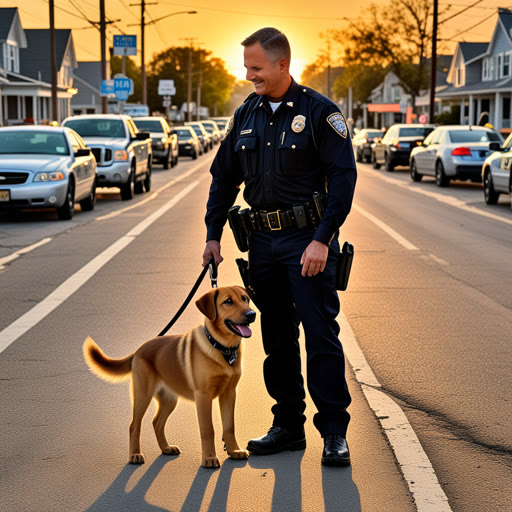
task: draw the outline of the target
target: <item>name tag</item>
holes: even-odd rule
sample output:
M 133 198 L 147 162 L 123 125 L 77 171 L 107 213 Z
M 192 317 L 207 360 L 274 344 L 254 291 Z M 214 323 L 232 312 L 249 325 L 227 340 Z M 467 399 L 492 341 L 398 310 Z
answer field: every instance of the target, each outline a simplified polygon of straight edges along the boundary
M 240 133 L 240 135 L 244 135 L 252 133 L 252 129 L 245 129 L 247 130 L 242 130 Z

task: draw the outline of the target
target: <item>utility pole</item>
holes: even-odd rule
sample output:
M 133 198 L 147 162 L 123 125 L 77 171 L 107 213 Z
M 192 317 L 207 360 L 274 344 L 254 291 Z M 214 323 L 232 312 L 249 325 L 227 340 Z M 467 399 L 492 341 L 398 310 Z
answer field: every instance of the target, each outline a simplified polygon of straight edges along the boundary
M 188 71 L 187 76 L 188 74 L 187 83 L 187 120 L 188 122 L 192 121 L 191 102 L 192 104 L 192 55 L 193 45 L 196 38 L 184 38 L 182 39 L 189 43 L 188 50 Z M 198 108 L 199 106 L 195 107 Z
M 434 123 L 435 107 L 435 95 L 436 83 L 437 61 L 437 38 L 438 16 L 438 0 L 434 0 L 433 22 L 432 41 L 431 69 L 430 78 L 430 92 L 429 115 L 429 123 Z
M 50 42 L 51 64 L 51 101 L 52 109 L 51 111 L 52 121 L 59 121 L 59 117 L 57 93 L 57 77 L 56 54 L 55 28 L 54 5 L 54 0 L 49 0 L 49 10 L 50 32 Z
M 100 0 L 100 35 L 101 57 L 101 80 L 107 80 L 106 51 L 106 31 L 105 8 L 105 0 Z M 104 114 L 108 113 L 108 99 L 105 95 L 101 97 L 102 107 L 102 113 Z

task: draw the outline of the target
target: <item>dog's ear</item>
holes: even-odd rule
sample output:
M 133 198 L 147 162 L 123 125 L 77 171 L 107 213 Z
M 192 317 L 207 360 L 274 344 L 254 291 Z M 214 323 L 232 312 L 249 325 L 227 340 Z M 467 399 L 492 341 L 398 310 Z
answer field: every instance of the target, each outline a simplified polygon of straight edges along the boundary
M 217 314 L 216 300 L 218 295 L 218 289 L 213 289 L 201 297 L 195 303 L 197 307 L 206 317 L 212 321 L 215 321 Z

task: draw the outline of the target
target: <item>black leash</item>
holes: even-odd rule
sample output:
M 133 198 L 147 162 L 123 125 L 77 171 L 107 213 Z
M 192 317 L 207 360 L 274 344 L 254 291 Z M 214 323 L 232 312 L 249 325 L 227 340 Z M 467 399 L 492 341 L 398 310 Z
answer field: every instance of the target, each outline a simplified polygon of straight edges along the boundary
M 215 264 L 213 256 L 201 272 L 192 289 L 182 305 L 178 311 L 175 315 L 165 327 L 158 335 L 158 337 L 162 336 L 171 328 L 181 315 L 188 305 L 195 294 L 199 286 L 203 280 L 208 270 L 210 273 L 210 277 L 212 288 L 217 288 L 217 267 Z

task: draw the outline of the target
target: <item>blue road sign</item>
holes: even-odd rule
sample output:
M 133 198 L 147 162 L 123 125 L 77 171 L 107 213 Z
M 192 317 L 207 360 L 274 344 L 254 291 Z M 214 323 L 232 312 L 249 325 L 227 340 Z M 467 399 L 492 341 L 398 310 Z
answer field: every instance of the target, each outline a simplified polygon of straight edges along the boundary
M 102 80 L 101 83 L 101 95 L 103 96 L 107 96 L 113 94 L 114 94 L 114 80 Z
M 113 43 L 114 55 L 137 55 L 137 35 L 114 35 Z
M 126 101 L 130 95 L 133 89 L 133 81 L 128 78 L 114 78 L 113 83 L 114 81 L 114 93 L 116 97 L 119 101 Z

